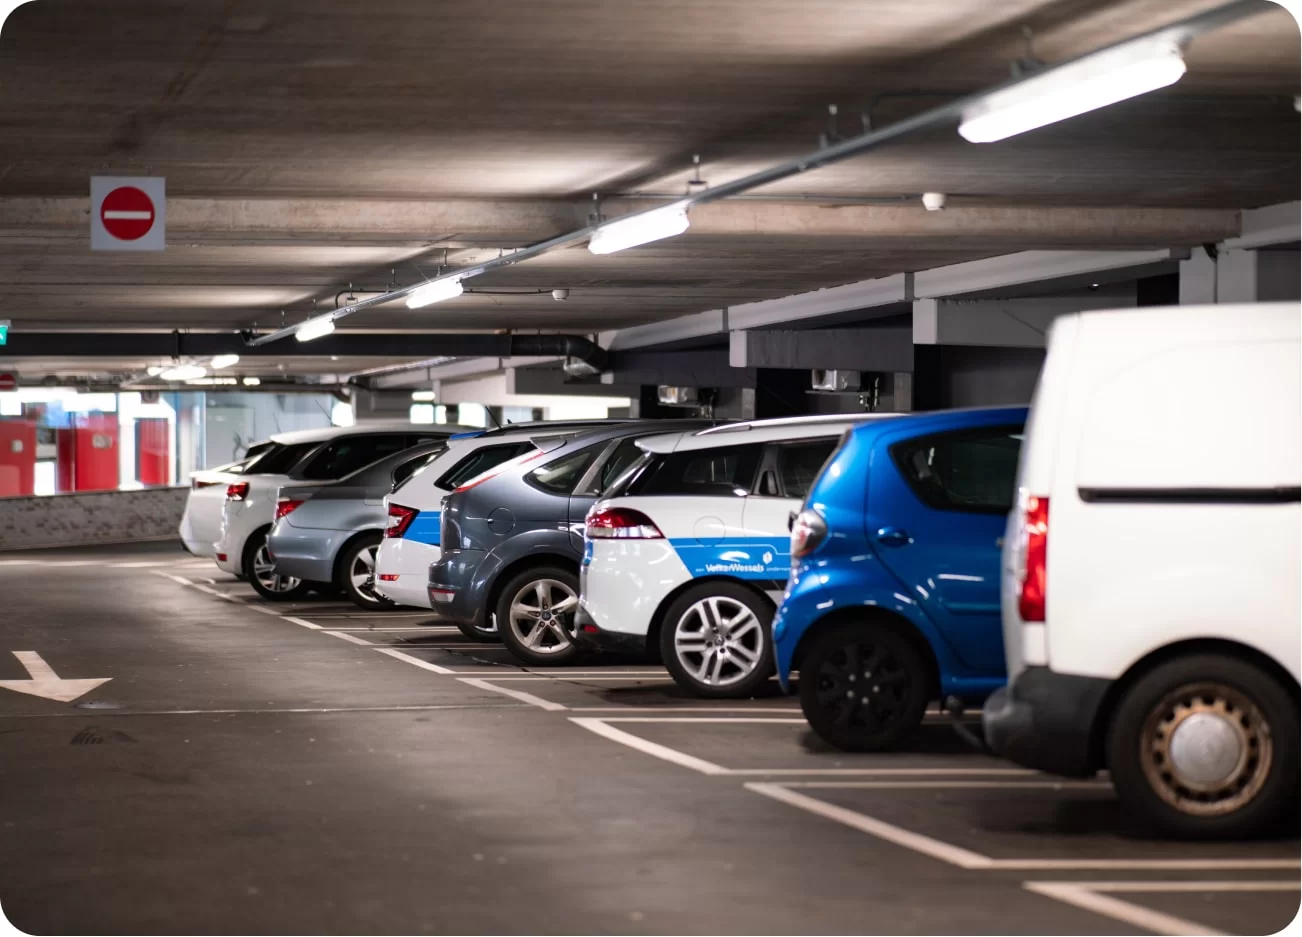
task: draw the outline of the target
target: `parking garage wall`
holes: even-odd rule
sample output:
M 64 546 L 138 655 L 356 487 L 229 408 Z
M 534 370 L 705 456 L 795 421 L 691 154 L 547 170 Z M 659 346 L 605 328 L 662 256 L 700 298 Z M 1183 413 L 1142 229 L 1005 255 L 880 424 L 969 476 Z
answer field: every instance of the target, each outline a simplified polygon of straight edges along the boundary
M 144 540 L 158 540 L 176 537 L 189 489 L 185 487 L 162 487 L 141 490 L 89 492 L 30 497 L 0 499 L 0 551 L 65 546 L 82 546 Z

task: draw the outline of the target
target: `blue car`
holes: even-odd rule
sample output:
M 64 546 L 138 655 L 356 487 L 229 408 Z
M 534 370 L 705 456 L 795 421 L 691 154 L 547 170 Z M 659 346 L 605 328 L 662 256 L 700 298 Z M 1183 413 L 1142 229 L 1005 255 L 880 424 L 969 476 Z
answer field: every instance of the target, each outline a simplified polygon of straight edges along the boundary
M 976 705 L 1006 681 L 1000 610 L 1000 557 L 1006 517 L 1011 509 L 1026 409 L 1005 407 L 929 413 L 872 421 L 847 431 L 816 479 L 791 526 L 792 573 L 773 627 L 777 672 L 785 690 L 793 670 L 798 670 L 802 711 L 817 734 L 835 747 L 856 752 L 894 748 L 918 727 L 929 702 L 952 697 Z

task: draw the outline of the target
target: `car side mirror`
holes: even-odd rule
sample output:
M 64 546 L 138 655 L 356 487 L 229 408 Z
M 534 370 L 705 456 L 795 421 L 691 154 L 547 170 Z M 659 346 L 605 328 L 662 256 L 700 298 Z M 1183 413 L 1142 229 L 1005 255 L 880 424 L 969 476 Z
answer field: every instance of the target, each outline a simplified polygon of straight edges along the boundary
M 790 511 L 787 519 L 787 528 L 790 533 L 793 529 L 795 520 L 797 516 L 797 512 L 793 511 Z

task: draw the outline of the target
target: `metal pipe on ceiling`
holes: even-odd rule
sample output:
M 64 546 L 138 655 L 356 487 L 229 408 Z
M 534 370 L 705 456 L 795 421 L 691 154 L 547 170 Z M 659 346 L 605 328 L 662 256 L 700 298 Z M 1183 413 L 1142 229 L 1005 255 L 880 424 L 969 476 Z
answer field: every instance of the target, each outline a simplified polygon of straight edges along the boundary
M 992 94 L 1045 76 L 1105 50 L 1160 36 L 1183 45 L 1196 36 L 1277 7 L 1271 0 L 1235 0 L 1229 3 L 1065 61 L 954 100 L 886 126 L 832 144 L 783 163 L 684 197 L 678 201 L 685 209 L 729 198 L 863 153 L 908 134 L 958 121 L 963 112 Z M 602 222 L 541 241 L 492 260 L 456 270 L 312 318 L 306 321 L 334 321 L 367 308 L 400 299 L 431 283 L 477 276 L 588 240 L 609 222 Z M 301 323 L 258 336 L 250 332 L 242 333 L 248 346 L 258 346 L 288 338 L 296 333 Z M 611 223 L 663 211 L 663 207 L 624 215 Z

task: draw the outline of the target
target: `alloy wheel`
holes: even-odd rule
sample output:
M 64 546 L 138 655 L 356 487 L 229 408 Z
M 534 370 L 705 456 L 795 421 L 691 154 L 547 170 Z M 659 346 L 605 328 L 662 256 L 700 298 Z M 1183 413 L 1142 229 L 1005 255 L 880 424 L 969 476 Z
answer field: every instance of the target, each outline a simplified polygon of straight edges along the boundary
M 267 546 L 264 542 L 259 547 L 253 558 L 253 576 L 267 591 L 275 593 L 283 593 L 292 591 L 301 585 L 301 580 L 277 573 Z
M 699 683 L 713 687 L 726 687 L 744 680 L 754 672 L 764 656 L 764 629 L 756 615 L 746 604 L 728 596 L 711 596 L 698 601 L 687 609 L 677 623 L 673 637 L 674 651 L 685 670 Z
M 374 582 L 376 558 L 378 551 L 378 545 L 369 545 L 360 550 L 354 557 L 348 572 L 349 580 L 355 592 L 367 601 L 377 605 L 384 604 L 383 600 L 374 592 Z
M 538 654 L 556 654 L 571 648 L 574 614 L 578 605 L 578 596 L 568 585 L 553 579 L 540 579 L 528 583 L 516 593 L 510 604 L 508 626 L 525 647 Z

